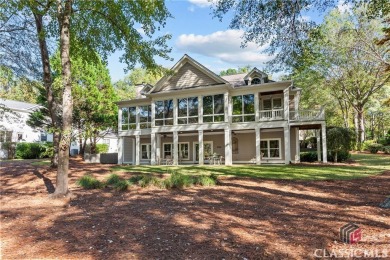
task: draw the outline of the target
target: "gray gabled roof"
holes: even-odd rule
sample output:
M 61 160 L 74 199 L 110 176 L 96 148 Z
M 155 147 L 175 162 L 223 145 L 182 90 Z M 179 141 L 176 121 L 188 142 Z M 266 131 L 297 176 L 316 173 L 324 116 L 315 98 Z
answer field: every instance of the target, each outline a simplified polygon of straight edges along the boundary
M 19 101 L 4 99 L 0 99 L 0 105 L 12 110 L 19 110 L 32 111 L 40 107 L 40 105 L 36 104 L 28 103 Z

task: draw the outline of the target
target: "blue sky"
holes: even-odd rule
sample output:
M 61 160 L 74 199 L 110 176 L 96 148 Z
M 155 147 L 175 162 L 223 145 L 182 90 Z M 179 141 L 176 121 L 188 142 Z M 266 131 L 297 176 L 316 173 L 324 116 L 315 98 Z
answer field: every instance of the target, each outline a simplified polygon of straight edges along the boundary
M 264 63 L 272 58 L 260 52 L 265 48 L 251 43 L 244 49 L 240 48 L 242 31 L 229 29 L 229 24 L 230 20 L 229 16 L 225 16 L 222 22 L 221 22 L 211 14 L 210 3 L 206 0 L 172 0 L 166 2 L 168 9 L 174 17 L 168 20 L 166 26 L 159 32 L 172 34 L 172 38 L 168 43 L 172 50 L 170 55 L 175 61 L 169 61 L 162 59 L 157 59 L 158 63 L 166 67 L 170 68 L 185 54 L 187 54 L 213 71 L 217 73 L 228 68 L 236 68 L 248 65 L 255 66 L 260 69 L 264 67 Z M 125 65 L 119 62 L 120 52 L 116 52 L 108 58 L 108 66 L 113 82 L 123 78 L 125 75 L 124 71 Z M 304 14 L 304 18 L 312 20 L 316 22 L 322 22 L 323 14 L 313 12 Z

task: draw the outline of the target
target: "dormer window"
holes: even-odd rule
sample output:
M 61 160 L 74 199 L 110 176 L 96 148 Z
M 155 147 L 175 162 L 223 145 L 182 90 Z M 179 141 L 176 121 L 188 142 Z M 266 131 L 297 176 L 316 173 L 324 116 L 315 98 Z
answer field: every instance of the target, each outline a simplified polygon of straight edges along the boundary
M 252 85 L 259 84 L 261 84 L 261 79 L 259 78 L 254 78 L 251 82 Z

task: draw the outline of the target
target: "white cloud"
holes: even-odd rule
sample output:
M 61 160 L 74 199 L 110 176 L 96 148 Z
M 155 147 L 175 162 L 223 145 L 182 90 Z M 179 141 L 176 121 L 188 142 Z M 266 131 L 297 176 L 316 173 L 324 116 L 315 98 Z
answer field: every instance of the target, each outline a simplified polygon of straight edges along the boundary
M 211 0 L 189 0 L 190 3 L 194 5 L 202 8 L 211 6 L 213 4 Z
M 222 61 L 239 65 L 240 64 L 254 64 L 259 65 L 273 58 L 260 52 L 268 46 L 259 47 L 254 43 L 248 43 L 247 48 L 241 48 L 243 32 L 242 30 L 227 30 L 225 31 L 219 31 L 206 35 L 184 34 L 180 35 L 176 43 L 177 48 L 182 51 L 188 53 L 197 53 L 209 57 L 216 58 Z

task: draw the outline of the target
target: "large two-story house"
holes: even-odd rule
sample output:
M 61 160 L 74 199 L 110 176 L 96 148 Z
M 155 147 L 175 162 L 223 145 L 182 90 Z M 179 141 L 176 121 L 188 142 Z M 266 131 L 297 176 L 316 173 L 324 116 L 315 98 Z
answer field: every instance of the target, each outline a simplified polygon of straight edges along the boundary
M 131 100 L 118 102 L 119 114 L 118 163 L 123 164 L 148 164 L 155 165 L 160 163 L 183 164 L 203 164 L 217 161 L 226 165 L 250 163 L 256 164 L 269 163 L 287 163 L 299 161 L 299 129 L 317 129 L 318 150 L 319 159 L 322 151 L 322 161 L 327 162 L 325 121 L 323 109 L 299 110 L 299 102 L 301 89 L 294 86 L 292 81 L 275 82 L 269 79 L 267 74 L 255 68 L 248 73 L 220 77 L 187 55 L 185 55 L 173 66 L 171 74 L 163 77 L 154 85 L 144 84 L 139 98 Z

